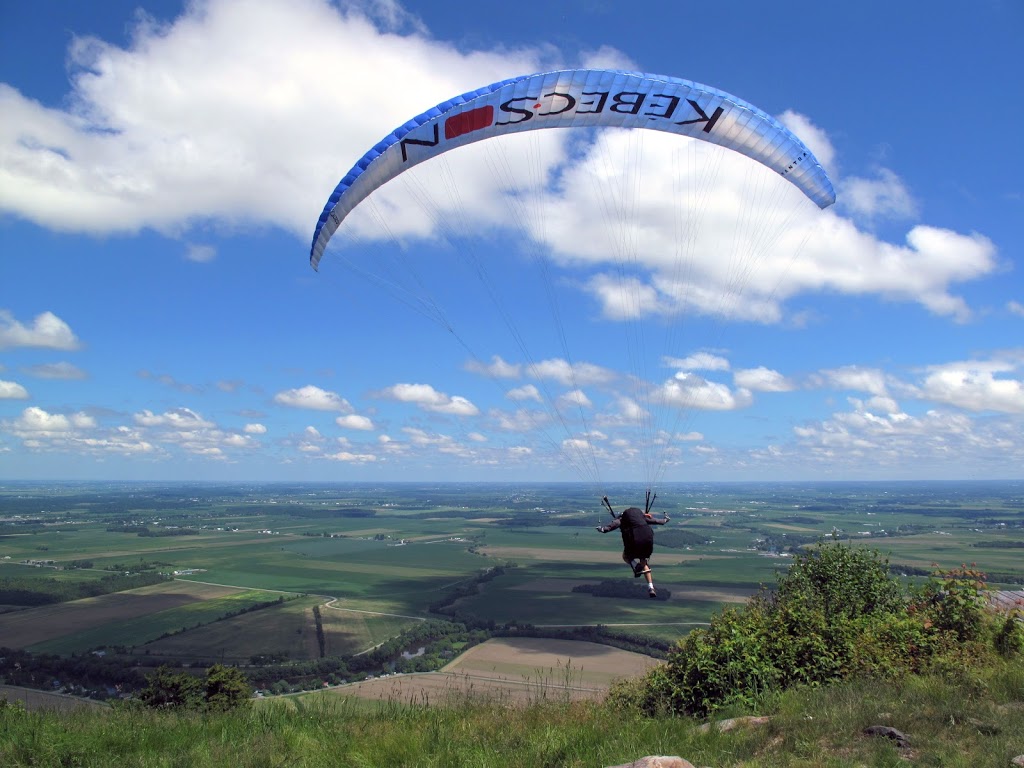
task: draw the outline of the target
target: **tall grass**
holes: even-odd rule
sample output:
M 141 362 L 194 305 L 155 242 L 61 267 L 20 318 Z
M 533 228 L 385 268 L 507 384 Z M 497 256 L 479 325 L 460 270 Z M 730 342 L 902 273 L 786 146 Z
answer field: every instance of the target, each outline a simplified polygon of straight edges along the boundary
M 430 705 L 393 699 L 370 708 L 343 700 L 309 699 L 286 706 L 270 703 L 223 714 L 170 713 L 121 707 L 107 712 L 27 712 L 17 705 L 0 705 L 0 766 L 259 768 L 276 766 L 377 768 L 383 766 L 446 768 L 578 768 L 622 764 L 651 753 L 681 755 L 696 765 L 766 767 L 941 765 L 956 768 L 1008 765 L 1012 757 L 1024 753 L 1024 663 L 1018 659 L 956 675 L 909 677 L 897 683 L 863 679 L 825 687 L 796 689 L 765 697 L 754 706 L 727 708 L 715 717 L 761 714 L 771 717 L 767 725 L 701 732 L 699 720 L 678 716 L 644 718 L 606 704 L 539 696 L 522 707 L 458 694 Z M 890 725 L 910 738 L 910 751 L 903 751 L 886 739 L 862 734 L 869 725 Z

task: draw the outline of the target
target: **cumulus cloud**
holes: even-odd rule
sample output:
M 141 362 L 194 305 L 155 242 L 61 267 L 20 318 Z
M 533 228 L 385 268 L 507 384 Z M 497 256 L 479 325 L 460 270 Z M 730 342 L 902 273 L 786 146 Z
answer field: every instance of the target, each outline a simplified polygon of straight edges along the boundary
M 15 382 L 10 381 L 0 380 L 0 399 L 27 399 L 29 395 L 27 390 L 21 385 Z
M 741 388 L 734 390 L 723 384 L 706 380 L 698 375 L 687 373 L 679 373 L 671 380 L 665 382 L 656 394 L 657 401 L 666 405 L 682 408 L 692 408 L 700 410 L 727 411 L 748 407 L 752 401 L 751 391 Z
M 973 411 L 992 411 L 1024 415 L 1024 379 L 999 375 L 1015 371 L 1017 367 L 1007 362 L 993 361 L 975 361 L 954 363 L 931 367 L 920 387 L 919 397 Z
M 900 410 L 878 410 L 876 401 L 866 401 L 850 398 L 852 410 L 834 413 L 829 419 L 800 426 L 794 429 L 800 451 L 798 460 L 808 467 L 815 466 L 826 467 L 833 472 L 878 472 L 880 468 L 896 476 L 915 476 L 926 470 L 948 478 L 976 476 L 997 477 L 1016 471 L 1024 460 L 1024 444 L 1021 419 L 997 419 L 975 420 L 963 413 L 936 408 L 919 415 L 912 415 Z
M 416 427 L 404 427 L 403 431 L 407 437 L 410 445 L 420 450 L 428 449 L 439 454 L 457 457 L 464 459 L 472 459 L 475 455 L 474 450 L 460 443 L 449 435 L 441 433 L 432 433 Z
M 134 419 L 135 423 L 147 427 L 168 427 L 180 430 L 194 430 L 212 428 L 214 424 L 206 420 L 199 414 L 187 408 L 182 407 L 160 414 L 156 414 L 149 410 L 144 410 L 135 414 Z
M 757 368 L 738 370 L 734 372 L 733 378 L 737 387 L 759 392 L 788 392 L 796 389 L 796 385 L 780 373 L 762 366 Z
M 416 404 L 425 411 L 451 415 L 464 416 L 476 416 L 479 412 L 478 408 L 466 398 L 461 396 L 450 396 L 436 390 L 428 384 L 418 384 L 400 383 L 381 391 L 379 396 L 400 402 Z
M 564 386 L 578 386 L 608 383 L 615 378 L 614 372 L 606 368 L 593 364 L 584 362 L 571 364 L 563 359 L 554 358 L 541 361 L 529 367 L 530 374 L 539 379 L 551 379 Z
M 353 414 L 348 414 L 335 419 L 336 424 L 343 428 L 364 431 L 369 431 L 375 429 L 373 422 L 369 417 Z
M 46 452 L 57 451 L 96 455 L 115 454 L 126 456 L 152 454 L 158 452 L 158 448 L 135 429 L 124 426 L 120 426 L 110 429 L 102 429 L 93 416 L 83 412 L 66 414 L 49 412 L 41 408 L 33 406 L 25 409 L 20 416 L 10 422 L 0 422 L 0 430 L 5 431 L 21 441 L 24 447 L 33 452 Z
M 574 407 L 585 408 L 593 408 L 593 403 L 582 390 L 574 389 L 561 395 L 558 399 L 556 404 L 560 408 Z
M 265 425 L 258 423 L 249 423 L 244 426 L 244 431 L 246 434 L 257 435 L 262 435 L 267 433 L 267 428 Z
M 73 89 L 66 108 L 49 108 L 0 84 L 0 112 L 6 115 L 0 135 L 0 207 L 49 228 L 81 232 L 135 231 L 147 227 L 172 233 L 195 221 L 267 221 L 307 237 L 309 211 L 321 208 L 324 196 L 359 156 L 393 128 L 429 106 L 488 82 L 541 68 L 545 54 L 534 51 L 471 51 L 435 40 L 414 24 L 393 25 L 397 18 L 410 19 L 398 3 L 333 4 L 322 0 L 298 0 L 285 6 L 241 0 L 210 0 L 187 4 L 181 16 L 165 26 L 141 17 L 125 49 L 95 38 L 75 38 L 68 55 Z M 325 100 L 317 94 L 325 72 L 361 72 L 371 56 L 376 76 L 346 78 L 344 100 Z M 392 79 L 403 84 L 381 99 L 381 83 Z M 493 190 L 481 197 L 493 201 Z
M 821 386 L 825 386 L 837 389 L 858 391 L 880 396 L 885 396 L 887 392 L 886 374 L 879 369 L 867 368 L 856 366 L 845 366 L 840 368 L 827 370 L 821 372 L 813 378 L 813 382 Z
M 507 398 L 514 401 L 524 401 L 529 400 L 537 402 L 541 402 L 542 398 L 538 388 L 534 385 L 530 384 L 522 387 L 513 388 L 506 393 Z
M 870 220 L 875 218 L 898 219 L 911 219 L 917 216 L 917 205 L 902 181 L 895 173 L 888 169 L 879 168 L 874 179 L 852 177 L 844 180 L 840 194 L 843 208 Z
M 378 461 L 378 457 L 374 454 L 364 453 L 360 454 L 345 450 L 323 455 L 325 459 L 347 463 L 364 464 Z
M 667 357 L 662 360 L 664 366 L 686 371 L 701 370 L 718 371 L 730 371 L 730 363 L 726 358 L 707 352 L 697 352 L 685 358 L 675 358 Z
M 48 435 L 65 435 L 74 430 L 85 429 L 95 426 L 95 422 L 93 418 L 81 412 L 68 415 L 50 413 L 38 407 L 31 407 L 25 409 L 15 424 L 17 430 L 23 434 Z
M 82 345 L 68 324 L 51 312 L 45 312 L 36 316 L 30 325 L 26 325 L 16 320 L 8 310 L 0 310 L 0 349 L 19 347 L 30 347 L 70 351 L 79 349 Z
M 281 391 L 274 396 L 274 402 L 278 404 L 296 408 L 324 411 L 336 411 L 346 413 L 352 412 L 352 407 L 346 399 L 333 392 L 325 390 L 313 385 L 307 385 L 300 388 Z
M 547 411 L 521 408 L 511 413 L 495 409 L 490 412 L 490 417 L 501 431 L 525 433 L 546 427 L 550 422 L 552 418 Z
M 1006 306 L 1008 311 L 1012 314 L 1020 317 L 1024 317 L 1024 304 L 1016 301 L 1010 300 Z

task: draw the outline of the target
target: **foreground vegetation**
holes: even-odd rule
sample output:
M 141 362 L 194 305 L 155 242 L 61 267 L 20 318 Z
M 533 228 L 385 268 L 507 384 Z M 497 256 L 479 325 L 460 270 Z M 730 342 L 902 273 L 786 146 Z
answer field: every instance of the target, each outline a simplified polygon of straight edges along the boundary
M 650 753 L 679 755 L 700 766 L 801 767 L 926 765 L 971 768 L 1008 765 L 1014 756 L 1024 753 L 1024 664 L 1006 661 L 956 674 L 913 676 L 895 684 L 863 678 L 828 687 L 803 687 L 760 699 L 756 706 L 728 709 L 719 716 L 753 713 L 770 716 L 767 723 L 724 732 L 700 730 L 699 719 L 626 713 L 610 704 L 540 700 L 514 710 L 468 698 L 429 708 L 394 700 L 368 711 L 351 703 L 250 707 L 225 713 L 170 712 L 122 708 L 104 712 L 79 711 L 71 714 L 27 712 L 15 705 L 0 705 L 0 764 L 7 766 L 168 766 L 258 768 L 266 766 L 439 766 L 480 768 L 605 766 L 623 764 Z M 903 750 L 888 739 L 863 734 L 871 725 L 890 725 L 905 733 L 911 746 Z

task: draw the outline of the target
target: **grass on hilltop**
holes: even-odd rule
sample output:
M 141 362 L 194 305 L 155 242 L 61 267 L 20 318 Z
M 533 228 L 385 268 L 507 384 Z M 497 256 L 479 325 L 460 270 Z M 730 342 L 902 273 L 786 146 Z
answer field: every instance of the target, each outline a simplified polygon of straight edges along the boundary
M 722 710 L 717 717 L 756 713 L 771 717 L 765 725 L 701 732 L 699 719 L 682 716 L 645 717 L 608 704 L 541 699 L 515 709 L 467 697 L 429 708 L 396 700 L 379 704 L 371 711 L 345 703 L 247 708 L 219 714 L 158 711 L 121 707 L 109 711 L 29 712 L 17 705 L 0 705 L 0 764 L 7 766 L 187 766 L 191 768 L 289 766 L 440 766 L 481 768 L 610 766 L 653 754 L 679 755 L 698 765 L 763 767 L 851 766 L 938 765 L 960 768 L 1008 765 L 1013 756 L 1024 753 L 1024 666 L 1019 659 L 956 675 L 918 675 L 897 683 L 861 679 L 823 688 L 797 688 L 761 699 L 756 706 Z M 910 749 L 902 750 L 886 739 L 862 734 L 869 725 L 890 725 L 908 735 Z

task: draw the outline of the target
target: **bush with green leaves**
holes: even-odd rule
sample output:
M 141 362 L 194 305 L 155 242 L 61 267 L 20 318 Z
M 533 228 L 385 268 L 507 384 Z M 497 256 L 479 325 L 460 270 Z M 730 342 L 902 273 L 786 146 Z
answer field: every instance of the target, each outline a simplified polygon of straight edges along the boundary
M 924 671 L 962 668 L 1002 647 L 1013 648 L 1018 624 L 997 633 L 997 619 L 985 609 L 983 575 L 972 567 L 935 575 L 922 588 L 908 591 L 889 571 L 889 564 L 875 550 L 823 542 L 796 557 L 788 571 L 778 577 L 775 590 L 763 589 L 741 609 L 731 608 L 713 616 L 709 627 L 691 631 L 668 655 L 667 663 L 640 679 L 614 687 L 611 698 L 628 707 L 652 714 L 668 712 L 702 716 L 727 705 L 750 707 L 767 694 L 800 685 L 816 686 L 857 676 L 894 678 Z

